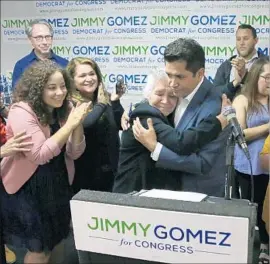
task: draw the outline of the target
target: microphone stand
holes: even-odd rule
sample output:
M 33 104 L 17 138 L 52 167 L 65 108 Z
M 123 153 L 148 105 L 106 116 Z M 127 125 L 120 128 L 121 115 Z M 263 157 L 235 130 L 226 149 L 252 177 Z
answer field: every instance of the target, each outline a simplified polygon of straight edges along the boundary
M 222 204 L 223 202 L 226 204 L 230 201 L 234 203 L 236 203 L 240 206 L 243 205 L 253 205 L 249 200 L 243 199 L 239 199 L 239 197 L 232 197 L 232 194 L 237 191 L 237 187 L 238 187 L 235 183 L 235 179 L 234 160 L 234 156 L 235 146 L 237 141 L 237 137 L 234 133 L 233 127 L 231 127 L 231 131 L 227 140 L 226 149 L 226 165 L 227 171 L 225 179 L 225 193 L 224 198 L 220 199 L 219 197 L 215 197 L 211 196 L 206 200 L 209 202 L 214 203 L 218 203 Z M 253 182 L 252 185 L 253 187 Z
M 233 132 L 231 132 L 229 137 L 227 141 L 226 150 L 226 164 L 227 170 L 225 182 L 225 200 L 231 200 L 232 196 L 233 181 L 234 173 L 234 152 L 235 148 L 236 140 L 233 134 Z

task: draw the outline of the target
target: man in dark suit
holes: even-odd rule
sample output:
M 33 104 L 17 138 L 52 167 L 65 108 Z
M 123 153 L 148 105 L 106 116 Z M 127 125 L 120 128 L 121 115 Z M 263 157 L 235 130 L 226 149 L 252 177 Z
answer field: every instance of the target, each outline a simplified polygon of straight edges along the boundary
M 156 71 L 149 75 L 145 89 L 147 102 L 142 102 L 134 109 L 130 115 L 130 122 L 135 124 L 135 125 L 122 133 L 121 140 L 120 155 L 119 159 L 118 172 L 115 178 L 113 192 L 128 193 L 132 191 L 138 191 L 142 189 L 162 188 L 163 189 L 177 190 L 179 187 L 179 178 L 171 178 L 171 171 L 155 167 L 155 162 L 151 159 L 149 151 L 135 139 L 136 131 L 132 131 L 136 127 L 136 119 L 139 118 L 144 127 L 147 127 L 147 118 L 151 118 L 159 143 L 160 142 L 169 149 L 180 155 L 188 155 L 215 139 L 227 124 L 226 118 L 221 113 L 217 116 L 210 116 L 202 121 L 196 128 L 192 127 L 180 132 L 175 130 L 167 117 L 173 112 L 178 102 L 178 97 L 173 93 L 173 89 L 168 85 L 168 77 L 164 70 Z M 225 107 L 227 103 L 227 98 L 224 96 L 223 101 Z
M 258 39 L 256 29 L 250 25 L 246 24 L 242 24 L 238 26 L 236 33 L 236 46 L 237 54 L 229 58 L 222 63 L 217 70 L 213 83 L 216 90 L 222 93 L 225 93 L 230 100 L 233 100 L 236 95 L 240 92 L 243 85 L 244 84 L 249 70 L 255 61 L 259 58 L 266 56 L 261 52 L 256 50 L 256 44 L 258 43 Z
M 181 38 L 169 44 L 166 48 L 164 55 L 166 72 L 169 78 L 169 84 L 179 96 L 179 102 L 174 114 L 174 124 L 176 129 L 181 132 L 191 127 L 197 127 L 200 122 L 212 115 L 215 116 L 220 112 L 221 106 L 221 99 L 220 94 L 216 91 L 211 83 L 204 77 L 205 69 L 205 55 L 203 49 L 195 40 Z M 141 143 L 151 152 L 152 159 L 156 161 L 156 166 L 165 169 L 173 170 L 174 171 L 171 175 L 172 178 L 177 177 L 181 179 L 181 185 L 178 190 L 200 192 L 215 196 L 223 196 L 226 170 L 225 161 L 225 150 L 226 143 L 229 133 L 229 128 L 223 130 L 219 137 L 196 151 L 189 155 L 179 155 L 157 142 L 155 131 L 151 125 L 148 130 L 141 126 L 139 132 L 135 137 Z

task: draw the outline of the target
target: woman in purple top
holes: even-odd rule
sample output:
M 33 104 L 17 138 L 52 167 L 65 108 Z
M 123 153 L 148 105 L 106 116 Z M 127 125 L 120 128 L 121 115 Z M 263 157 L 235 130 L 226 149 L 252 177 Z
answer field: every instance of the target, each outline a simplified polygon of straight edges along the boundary
M 261 167 L 259 156 L 265 140 L 269 133 L 269 122 L 270 118 L 268 109 L 269 103 L 270 81 L 270 65 L 269 58 L 260 58 L 254 63 L 249 72 L 243 92 L 235 98 L 233 105 L 236 110 L 237 119 L 242 127 L 244 132 L 251 158 L 251 161 L 254 178 L 254 202 L 258 204 L 257 218 L 261 245 L 261 250 L 259 258 L 261 263 L 269 263 L 269 253 L 268 251 L 269 237 L 266 231 L 264 222 L 262 220 L 262 211 L 263 203 L 269 179 L 268 171 Z M 244 199 L 251 199 L 251 175 L 249 162 L 240 148 L 236 145 L 235 152 L 235 169 L 241 192 L 241 197 Z

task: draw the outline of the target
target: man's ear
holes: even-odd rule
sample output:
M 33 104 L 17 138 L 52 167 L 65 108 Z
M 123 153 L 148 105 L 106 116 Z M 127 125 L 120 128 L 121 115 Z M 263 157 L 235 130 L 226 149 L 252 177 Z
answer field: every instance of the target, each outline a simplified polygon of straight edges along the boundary
M 197 76 L 200 78 L 204 77 L 205 73 L 205 68 L 200 68 L 197 73 Z

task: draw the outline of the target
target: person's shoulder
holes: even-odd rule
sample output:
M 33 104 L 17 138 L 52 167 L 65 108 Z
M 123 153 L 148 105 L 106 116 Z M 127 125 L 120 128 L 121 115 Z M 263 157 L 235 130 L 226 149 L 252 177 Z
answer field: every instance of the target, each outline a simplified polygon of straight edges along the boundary
M 238 103 L 247 104 L 248 103 L 248 99 L 244 94 L 240 94 L 236 96 L 233 101 L 234 103 Z
M 202 86 L 208 87 L 208 88 L 212 89 L 214 85 L 213 84 L 210 80 L 205 77 L 204 78 L 204 79 L 201 85 Z
M 213 84 L 209 81 L 204 84 L 208 86 L 207 87 L 208 89 L 203 101 L 202 102 L 202 109 L 209 109 L 206 111 L 211 111 L 215 112 L 220 110 L 222 100 L 221 96 L 221 92 L 214 88 Z
M 205 97 L 205 101 L 210 101 L 208 100 L 220 101 L 221 99 L 221 94 L 219 90 L 215 89 L 214 84 L 211 82 L 206 78 L 205 78 L 202 84 L 202 85 L 206 91 Z
M 230 65 L 230 60 L 231 62 L 232 58 L 236 57 L 234 56 L 229 58 L 228 58 L 223 61 L 219 67 L 223 67 L 227 65 Z
M 247 110 L 248 106 L 248 99 L 245 95 L 241 94 L 238 95 L 233 99 L 232 106 L 235 107 L 239 108 L 240 107 Z
M 237 55 L 233 55 L 233 56 L 223 61 L 218 68 L 219 69 L 221 69 L 231 67 L 231 60 L 235 58 L 236 58 Z
M 137 116 L 142 114 L 147 113 L 152 111 L 152 107 L 150 106 L 148 102 L 140 102 L 136 104 L 134 109 L 133 109 L 131 114 L 132 116 L 136 115 Z
M 132 112 L 131 114 L 131 118 L 140 117 L 145 117 L 143 116 L 152 117 L 161 117 L 162 115 L 159 109 L 156 108 L 148 104 L 150 103 L 147 102 L 141 102 L 143 103 L 139 103 Z
M 18 60 L 15 65 L 19 66 L 20 65 L 25 65 L 30 64 L 30 62 L 32 58 L 33 54 L 32 56 L 32 52 L 23 57 Z
M 27 113 L 34 114 L 34 112 L 30 105 L 26 102 L 21 101 L 19 102 L 13 103 L 10 108 L 9 112 L 9 116 L 12 115 L 16 115 L 20 117 L 20 119 L 22 114 L 23 116 L 23 113 Z
M 205 99 L 203 103 L 205 109 L 206 108 L 210 110 L 213 110 L 214 112 L 220 109 L 222 100 L 220 94 L 218 94 L 214 92 L 211 91 L 210 93 Z
M 69 62 L 68 60 L 62 57 L 57 55 L 58 54 L 53 53 L 53 57 L 56 63 L 63 67 L 66 67 Z
M 28 123 L 32 125 L 35 124 L 41 125 L 36 114 L 30 105 L 26 102 L 20 101 L 21 102 L 13 103 L 9 111 L 7 121 L 8 119 L 8 124 L 14 124 L 23 122 Z

